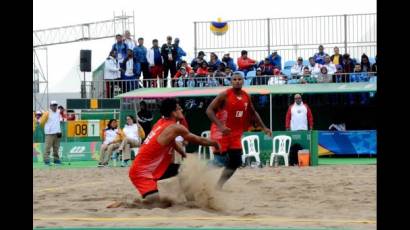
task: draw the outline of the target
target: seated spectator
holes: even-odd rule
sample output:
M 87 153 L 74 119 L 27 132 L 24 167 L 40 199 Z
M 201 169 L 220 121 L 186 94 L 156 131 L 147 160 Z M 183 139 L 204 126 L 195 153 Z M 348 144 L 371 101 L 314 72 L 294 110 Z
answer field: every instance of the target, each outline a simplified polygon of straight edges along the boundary
M 273 75 L 273 71 L 275 67 L 274 66 L 270 61 L 269 58 L 265 58 L 263 62 L 264 63 L 261 63 L 259 67 L 261 70 L 261 74 L 264 75 Z
M 269 78 L 268 83 L 268 85 L 272 85 L 285 84 L 285 80 L 283 76 L 280 74 L 280 70 L 276 68 L 274 70 L 274 74 L 273 76 Z
M 346 76 L 347 75 L 343 74 L 343 69 L 341 65 L 338 65 L 336 68 L 336 72 L 333 76 L 333 82 L 338 83 L 342 82 L 346 82 Z
M 125 58 L 127 55 L 127 51 L 128 47 L 127 46 L 123 41 L 122 35 L 121 34 L 117 34 L 116 37 L 116 41 L 117 41 L 114 45 L 113 43 L 112 50 L 110 51 L 115 51 L 116 57 L 115 55 L 115 59 L 119 62 L 117 63 L 122 63 Z
M 274 50 L 270 56 L 268 57 L 270 62 L 274 67 L 275 68 L 279 69 L 279 70 L 283 69 L 281 67 L 281 57 L 278 53 L 277 50 Z
M 314 57 L 310 57 L 309 59 L 309 63 L 307 67 L 309 68 L 310 74 L 315 75 L 315 76 L 319 74 L 320 73 L 320 69 L 319 65 L 321 64 L 316 63 Z
M 121 167 L 125 167 L 130 159 L 131 159 L 131 148 L 140 147 L 141 145 L 141 140 L 145 138 L 145 133 L 142 127 L 137 123 L 135 118 L 133 116 L 129 115 L 126 118 L 126 123 L 123 128 L 120 132 L 121 137 L 122 135 L 122 140 L 120 145 L 118 149 L 121 154 L 122 152 L 122 158 L 123 160 L 121 164 Z
M 208 70 L 208 66 L 207 61 L 206 63 L 205 61 L 201 63 L 201 67 L 197 69 L 196 74 L 199 77 L 205 77 L 209 74 Z
M 226 67 L 229 67 L 232 71 L 236 71 L 237 69 L 237 68 L 236 64 L 235 64 L 233 59 L 231 58 L 229 53 L 226 54 L 225 53 L 222 59 L 222 62 L 224 62 Z
M 301 77 L 299 76 L 303 75 L 303 70 L 304 66 L 303 63 L 303 59 L 304 58 L 300 57 L 296 60 L 298 61 L 292 66 L 291 70 L 291 74 L 293 77 L 297 76 Z
M 109 55 L 104 64 L 104 80 L 106 83 L 106 97 L 111 99 L 114 95 L 114 89 L 118 84 L 118 82 L 113 81 L 121 78 L 121 75 L 119 65 L 116 59 L 115 60 L 116 52 L 117 51 L 112 50 Z
M 120 64 L 122 74 L 122 79 L 126 81 L 121 82 L 121 89 L 122 87 L 124 93 L 135 89 L 139 87 L 137 80 L 138 73 L 140 70 L 140 65 L 141 64 L 136 61 L 136 57 L 131 49 L 128 49 L 127 53 L 127 57 L 125 58 L 124 62 Z
M 317 53 L 313 56 L 315 60 L 316 63 L 321 64 L 323 65 L 325 62 L 325 56 L 328 55 L 324 52 L 324 48 L 323 45 L 320 45 L 318 49 L 319 49 L 319 52 Z
M 317 80 L 318 83 L 328 83 L 332 82 L 332 76 L 328 74 L 328 69 L 324 66 L 322 66 L 320 70 L 320 73 Z
M 127 29 L 124 33 L 124 38 L 123 40 L 124 42 L 127 46 L 127 48 L 133 50 L 136 45 L 136 43 L 134 39 L 132 38 L 131 37 L 130 31 L 128 30 Z
M 222 61 L 219 65 L 217 70 L 215 72 L 214 70 L 213 77 L 220 83 L 218 84 L 223 85 L 224 80 L 226 76 L 225 69 L 226 68 L 224 63 Z
M 332 62 L 332 63 L 336 65 L 336 67 L 339 65 L 341 65 L 341 61 L 342 57 L 339 53 L 339 49 L 338 47 L 334 47 L 334 53 L 330 58 Z
M 207 62 L 204 60 L 205 54 L 203 51 L 199 51 L 198 56 L 192 60 L 191 65 L 192 69 L 196 72 L 198 68 L 202 65 L 203 62 Z
M 208 66 L 212 68 L 213 71 L 216 71 L 217 70 L 219 65 L 221 62 L 218 58 L 218 57 L 215 53 L 211 52 L 210 55 L 210 61 L 208 62 Z
M 208 67 L 208 72 L 206 86 L 211 87 L 215 87 L 219 86 L 218 80 L 214 77 L 214 71 L 212 67 Z
M 225 69 L 225 74 L 224 85 L 226 86 L 230 86 L 231 84 L 231 78 L 233 74 L 233 73 L 232 69 L 228 66 L 226 66 Z
M 189 77 L 186 83 L 186 86 L 192 88 L 196 86 L 195 75 L 195 73 L 192 69 L 190 73 L 189 71 Z
M 343 55 L 342 61 L 341 63 L 343 70 L 344 73 L 352 73 L 355 67 L 354 64 L 353 60 L 351 59 L 349 53 L 348 55 L 347 53 Z
M 329 55 L 326 55 L 325 58 L 325 63 L 322 65 L 327 68 L 328 72 L 329 75 L 333 75 L 336 71 L 336 66 L 332 63 Z
M 361 71 L 364 72 L 371 72 L 371 67 L 368 56 L 366 54 L 362 54 L 361 59 L 361 64 L 360 62 L 361 67 Z
M 262 72 L 261 68 L 257 68 L 256 72 L 256 76 L 253 78 L 252 79 L 252 83 L 250 84 L 255 85 L 266 85 L 266 79 L 265 81 L 263 74 L 262 76 Z
M 175 75 L 174 78 L 175 79 L 179 78 L 180 75 L 181 77 L 181 71 L 180 71 L 182 67 L 185 68 L 186 72 L 186 73 L 190 73 L 192 69 L 187 63 L 185 60 L 182 60 L 181 62 L 181 66 Z
M 369 76 L 366 72 L 362 72 L 361 68 L 361 64 L 357 63 L 356 65 L 355 63 L 354 73 L 350 74 L 350 82 L 365 82 L 369 81 Z M 368 100 L 368 93 L 360 93 L 360 99 L 361 97 L 360 103 L 362 104 L 366 104 Z M 355 95 L 350 93 L 349 95 L 348 93 L 349 101 L 351 105 L 355 103 Z
M 173 83 L 174 87 L 183 87 L 185 86 L 185 82 L 189 77 L 188 73 L 185 67 L 181 66 L 181 67 L 177 72 L 173 80 Z
M 304 84 L 318 83 L 317 82 L 317 78 L 315 76 L 311 75 L 311 71 L 310 71 L 308 66 L 305 66 L 303 70 L 303 74 L 301 78 L 299 79 L 299 83 Z
M 239 71 L 243 71 L 246 77 L 247 72 L 253 70 L 255 66 L 256 62 L 255 60 L 248 58 L 247 54 L 249 53 L 245 50 L 242 50 L 241 53 L 241 58 L 240 56 L 237 60 L 238 68 Z
M 107 128 L 104 130 L 103 135 L 103 142 L 100 148 L 100 157 L 98 165 L 98 167 L 103 167 L 107 166 L 113 152 L 115 150 L 120 146 L 120 142 L 121 140 L 119 135 L 119 131 L 117 127 L 117 123 L 116 119 L 111 119 L 108 123 Z

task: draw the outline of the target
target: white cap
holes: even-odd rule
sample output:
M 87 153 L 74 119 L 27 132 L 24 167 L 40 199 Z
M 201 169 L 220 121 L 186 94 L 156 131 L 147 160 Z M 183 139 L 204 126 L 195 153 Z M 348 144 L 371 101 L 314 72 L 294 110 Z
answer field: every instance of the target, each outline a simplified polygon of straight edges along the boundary
M 36 114 L 42 114 L 41 111 L 36 111 Z
M 53 99 L 50 103 L 50 105 L 58 105 L 58 102 L 54 100 Z

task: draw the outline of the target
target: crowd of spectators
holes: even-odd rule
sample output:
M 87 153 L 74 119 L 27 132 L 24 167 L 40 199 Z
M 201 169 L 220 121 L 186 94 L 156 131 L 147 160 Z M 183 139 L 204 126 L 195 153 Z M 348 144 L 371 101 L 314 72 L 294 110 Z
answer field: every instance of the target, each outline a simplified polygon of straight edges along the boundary
M 110 83 L 106 85 L 106 91 L 110 95 L 115 95 L 116 88 L 123 88 L 122 92 L 133 90 L 140 87 L 157 87 L 157 79 L 166 79 L 170 75 L 172 87 L 189 87 L 222 86 L 230 85 L 230 78 L 233 72 L 242 71 L 251 85 L 299 84 L 353 82 L 361 82 L 370 81 L 377 71 L 377 63 L 371 64 L 369 58 L 366 54 L 362 54 L 361 59 L 358 61 L 350 57 L 348 53 L 341 54 L 338 47 L 334 47 L 332 56 L 326 53 L 322 44 L 318 48 L 318 52 L 308 58 L 308 62 L 304 62 L 303 57 L 298 57 L 293 66 L 284 66 L 288 69 L 282 69 L 282 58 L 276 50 L 262 60 L 258 61 L 249 56 L 246 50 L 241 50 L 241 55 L 236 61 L 226 52 L 221 58 L 214 52 L 209 53 L 209 62 L 205 59 L 206 55 L 203 51 L 199 51 L 197 56 L 189 63 L 182 58 L 188 54 L 181 48 L 179 38 L 172 39 L 171 35 L 166 37 L 166 42 L 160 47 L 157 39 L 152 40 L 152 47 L 147 49 L 144 45 L 144 38 L 140 38 L 136 41 L 131 38 L 129 31 L 125 31 L 124 36 L 116 34 L 116 42 L 112 47 L 110 54 L 105 63 L 104 80 L 139 80 L 142 74 L 144 79 L 144 84 L 139 81 L 131 81 L 121 86 Z

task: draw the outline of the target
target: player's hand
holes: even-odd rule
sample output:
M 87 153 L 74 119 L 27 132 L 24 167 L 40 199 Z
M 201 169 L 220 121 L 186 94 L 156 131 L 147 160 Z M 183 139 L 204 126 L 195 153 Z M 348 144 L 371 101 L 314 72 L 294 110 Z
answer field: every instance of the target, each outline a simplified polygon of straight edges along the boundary
M 272 137 L 272 131 L 268 128 L 264 128 L 264 130 L 263 130 L 265 134 L 269 136 L 270 137 Z
M 219 143 L 216 141 L 211 141 L 213 142 L 212 145 L 213 146 L 215 147 L 215 150 L 219 152 L 221 148 Z
M 223 127 L 220 127 L 220 129 L 223 135 L 229 135 L 231 133 L 231 129 L 225 126 L 221 126 Z
M 183 152 L 179 154 L 183 157 L 181 158 L 186 158 L 187 156 L 188 155 L 184 152 Z

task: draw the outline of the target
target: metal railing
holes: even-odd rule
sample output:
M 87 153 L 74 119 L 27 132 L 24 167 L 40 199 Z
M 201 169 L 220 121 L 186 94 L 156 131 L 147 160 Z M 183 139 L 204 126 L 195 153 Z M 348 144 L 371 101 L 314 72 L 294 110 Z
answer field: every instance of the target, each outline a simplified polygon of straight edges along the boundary
M 271 54 L 273 50 L 278 50 L 278 54 L 282 56 L 282 62 L 286 60 L 294 60 L 300 56 L 307 59 L 315 54 L 318 50 L 318 45 L 322 44 L 329 55 L 333 54 L 333 47 L 338 46 L 341 54 L 345 53 L 349 53 L 352 58 L 358 59 L 364 53 L 371 57 L 376 56 L 377 30 L 377 22 L 376 13 L 371 13 L 367 14 L 337 15 L 302 17 L 274 18 L 239 20 L 226 20 L 229 27 L 228 31 L 223 35 L 219 36 L 212 33 L 209 28 L 211 21 L 194 22 L 194 52 L 196 56 L 199 51 L 203 51 L 209 55 L 210 52 L 215 52 L 218 56 L 222 58 L 223 54 L 229 52 L 234 60 L 240 56 L 241 50 L 247 50 L 250 58 L 260 60 Z
M 205 77 L 199 76 L 189 76 L 170 79 L 126 80 L 83 81 L 82 85 L 86 93 L 82 94 L 83 98 L 112 98 L 120 94 L 143 88 L 161 88 L 166 86 L 169 87 L 186 87 L 190 88 L 199 87 L 210 87 L 231 86 L 231 76 L 219 76 L 209 75 Z M 346 73 L 324 74 L 292 75 L 263 75 L 257 76 L 248 74 L 244 80 L 244 86 L 257 85 L 270 85 L 316 83 L 350 83 L 371 81 L 375 81 L 376 72 L 362 72 L 358 73 Z

